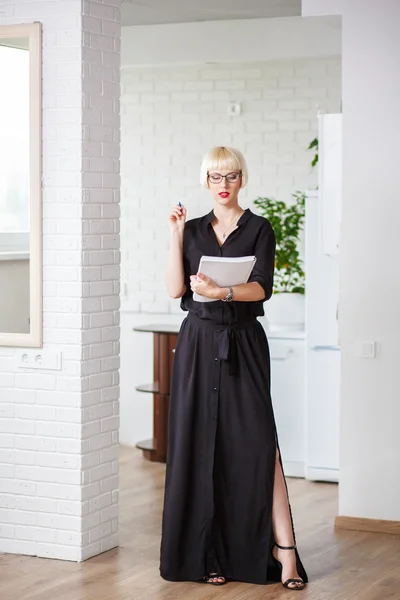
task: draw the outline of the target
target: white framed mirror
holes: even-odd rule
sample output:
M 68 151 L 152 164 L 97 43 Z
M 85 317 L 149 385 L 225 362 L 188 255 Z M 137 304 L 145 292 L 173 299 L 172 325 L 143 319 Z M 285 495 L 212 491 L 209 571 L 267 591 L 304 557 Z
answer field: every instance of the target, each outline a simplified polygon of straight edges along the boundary
M 0 346 L 42 347 L 42 212 L 41 159 L 42 154 L 41 131 L 41 23 L 0 26 L 0 242 Z

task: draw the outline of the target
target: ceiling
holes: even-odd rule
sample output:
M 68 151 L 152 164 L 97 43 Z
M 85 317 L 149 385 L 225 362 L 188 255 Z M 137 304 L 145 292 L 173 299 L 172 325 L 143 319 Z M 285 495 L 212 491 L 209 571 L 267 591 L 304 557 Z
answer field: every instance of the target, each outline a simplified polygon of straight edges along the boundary
M 194 22 L 226 20 L 301 16 L 301 0 L 122 0 L 121 11 L 122 25 L 149 25 Z

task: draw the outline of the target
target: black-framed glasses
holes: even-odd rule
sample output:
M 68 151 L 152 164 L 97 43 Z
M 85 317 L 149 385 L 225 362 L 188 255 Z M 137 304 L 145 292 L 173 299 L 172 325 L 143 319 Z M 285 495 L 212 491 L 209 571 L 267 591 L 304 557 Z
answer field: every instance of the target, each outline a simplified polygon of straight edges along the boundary
M 208 173 L 208 178 L 211 183 L 215 183 L 216 184 L 221 183 L 223 178 L 225 178 L 228 183 L 235 183 L 239 181 L 242 175 L 242 171 L 236 171 L 238 172 L 233 172 L 229 173 L 226 175 L 222 175 L 218 173 Z

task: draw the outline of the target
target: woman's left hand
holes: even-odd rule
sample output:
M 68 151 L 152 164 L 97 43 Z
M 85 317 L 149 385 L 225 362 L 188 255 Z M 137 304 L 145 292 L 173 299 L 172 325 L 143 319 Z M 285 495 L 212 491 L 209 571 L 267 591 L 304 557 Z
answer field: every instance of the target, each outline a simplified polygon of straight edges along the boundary
M 219 299 L 220 295 L 221 289 L 215 282 L 208 277 L 200 273 L 190 276 L 190 282 L 191 290 L 196 293 L 203 296 L 213 299 Z

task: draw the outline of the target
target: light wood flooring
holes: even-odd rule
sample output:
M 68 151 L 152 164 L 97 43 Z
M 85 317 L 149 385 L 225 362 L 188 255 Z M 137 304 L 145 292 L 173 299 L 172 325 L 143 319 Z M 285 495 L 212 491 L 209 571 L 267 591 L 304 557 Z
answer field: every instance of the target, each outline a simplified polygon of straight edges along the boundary
M 311 582 L 303 592 L 285 590 L 279 583 L 261 586 L 242 583 L 230 583 L 221 587 L 182 582 L 173 583 L 162 580 L 158 571 L 161 513 L 165 465 L 145 461 L 138 450 L 124 447 L 121 451 L 121 494 L 120 547 L 80 564 L 14 555 L 0 555 L 0 600 L 259 600 L 389 600 L 400 600 L 400 536 L 334 529 L 333 523 L 337 512 L 337 485 L 333 484 L 309 482 L 301 479 L 287 478 L 299 550 Z

